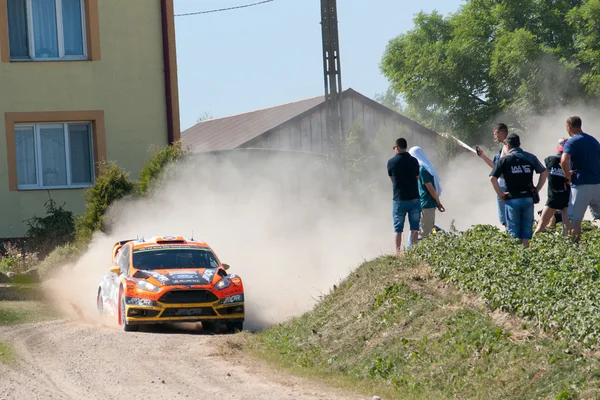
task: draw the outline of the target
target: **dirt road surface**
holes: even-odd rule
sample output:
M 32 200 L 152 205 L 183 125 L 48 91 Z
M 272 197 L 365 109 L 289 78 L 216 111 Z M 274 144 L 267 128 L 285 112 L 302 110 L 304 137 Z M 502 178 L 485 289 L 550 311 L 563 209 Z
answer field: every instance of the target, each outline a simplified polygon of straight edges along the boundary
M 18 355 L 18 363 L 8 366 L 0 364 L 0 399 L 38 400 L 45 399 L 249 399 L 363 399 L 367 397 L 342 392 L 308 380 L 292 377 L 244 355 L 234 337 L 227 335 L 204 335 L 200 329 L 194 331 L 173 327 L 146 329 L 142 332 L 123 333 L 118 328 L 60 320 L 48 322 L 0 327 L 0 340 L 13 343 Z

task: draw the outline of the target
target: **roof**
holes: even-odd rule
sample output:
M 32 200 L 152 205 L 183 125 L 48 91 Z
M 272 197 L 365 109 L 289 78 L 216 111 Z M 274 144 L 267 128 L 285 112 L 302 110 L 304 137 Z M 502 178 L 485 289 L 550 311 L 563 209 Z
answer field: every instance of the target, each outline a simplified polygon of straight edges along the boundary
M 234 149 L 274 128 L 315 107 L 324 102 L 324 95 L 294 102 L 226 117 L 212 119 L 201 122 L 182 132 L 182 140 L 185 146 L 190 146 L 196 151 L 226 150 Z
M 235 149 L 277 127 L 293 119 L 302 117 L 325 105 L 325 96 L 320 96 L 226 117 L 212 119 L 200 122 L 184 131 L 181 135 L 183 144 L 192 148 L 194 152 L 218 151 Z M 353 96 L 358 98 L 362 101 L 367 102 L 380 112 L 389 114 L 399 120 L 402 124 L 407 125 L 424 134 L 439 136 L 437 133 L 369 98 L 350 88 L 343 91 L 343 96 Z

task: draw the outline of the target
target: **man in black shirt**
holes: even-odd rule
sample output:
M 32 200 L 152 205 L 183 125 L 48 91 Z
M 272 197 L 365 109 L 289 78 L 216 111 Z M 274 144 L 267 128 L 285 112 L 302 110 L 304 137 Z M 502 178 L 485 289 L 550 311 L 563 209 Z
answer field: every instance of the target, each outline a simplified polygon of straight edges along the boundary
M 417 159 L 410 155 L 407 151 L 407 141 L 403 138 L 398 138 L 393 148 L 397 154 L 387 162 L 388 173 L 393 185 L 393 217 L 395 236 L 396 253 L 400 255 L 402 234 L 407 213 L 408 215 L 410 230 L 408 247 L 417 242 L 420 223 L 421 206 L 420 201 L 420 196 L 418 188 L 419 170 L 419 165 Z
M 570 186 L 565 176 L 565 174 L 560 164 L 561 158 L 567 138 L 561 138 L 557 146 L 557 154 L 551 155 L 545 159 L 545 164 L 549 174 L 548 183 L 548 196 L 546 204 L 542 212 L 540 221 L 536 229 L 535 233 L 544 232 L 553 216 L 560 210 L 563 226 L 563 234 L 567 235 L 568 229 L 568 208 L 570 197 Z
M 534 211 L 534 203 L 533 196 L 538 194 L 547 179 L 548 172 L 535 155 L 524 151 L 520 148 L 520 137 L 512 132 L 506 139 L 508 154 L 500 158 L 490 174 L 492 184 L 498 196 L 506 205 L 507 231 L 513 236 L 521 240 L 527 248 L 533 233 Z M 499 176 L 504 176 L 507 190 L 505 192 L 501 191 L 498 181 Z M 537 186 L 533 188 L 533 176 L 535 170 L 540 176 Z

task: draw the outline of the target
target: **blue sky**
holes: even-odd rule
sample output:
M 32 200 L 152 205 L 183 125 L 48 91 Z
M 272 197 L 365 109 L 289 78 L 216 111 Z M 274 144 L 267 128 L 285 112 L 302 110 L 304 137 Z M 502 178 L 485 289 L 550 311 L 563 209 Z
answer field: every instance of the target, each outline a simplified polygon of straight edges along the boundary
M 320 0 L 275 0 L 262 5 L 237 10 L 193 16 L 175 17 L 181 122 L 182 130 L 190 128 L 204 112 L 220 117 L 277 105 L 323 94 L 324 88 L 323 80 L 320 17 Z M 379 62 L 389 40 L 413 27 L 412 17 L 421 10 L 428 12 L 436 10 L 445 15 L 458 9 L 463 0 L 338 0 L 338 12 L 342 77 L 343 89 L 351 87 L 369 97 L 385 91 L 389 85 L 379 70 Z M 179 14 L 234 6 L 256 2 L 258 0 L 175 0 L 175 13 Z

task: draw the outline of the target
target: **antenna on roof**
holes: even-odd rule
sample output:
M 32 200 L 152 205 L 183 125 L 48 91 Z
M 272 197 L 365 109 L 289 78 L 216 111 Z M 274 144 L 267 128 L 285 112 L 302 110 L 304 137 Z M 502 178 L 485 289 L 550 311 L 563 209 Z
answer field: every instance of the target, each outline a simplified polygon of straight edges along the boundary
M 191 241 L 194 241 L 194 234 L 192 229 Z

